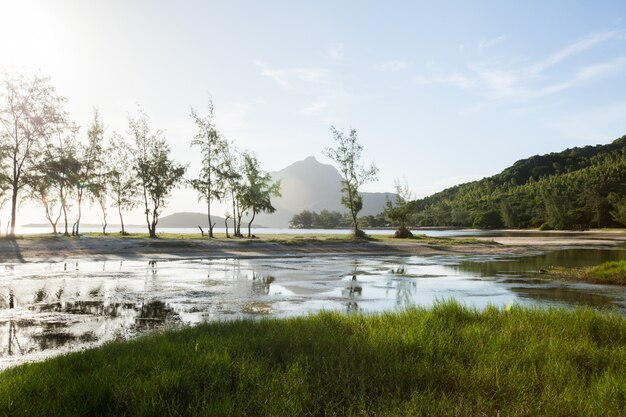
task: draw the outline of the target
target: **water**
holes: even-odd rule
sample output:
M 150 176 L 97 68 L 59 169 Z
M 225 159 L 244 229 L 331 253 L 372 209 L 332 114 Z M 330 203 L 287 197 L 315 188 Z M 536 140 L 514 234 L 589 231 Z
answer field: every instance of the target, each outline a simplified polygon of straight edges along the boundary
M 362 256 L 154 261 L 130 260 L 16 264 L 0 264 L 0 368 L 95 345 L 118 338 L 126 339 L 152 330 L 190 325 L 207 321 L 260 316 L 285 317 L 329 310 L 366 313 L 401 309 L 411 306 L 430 306 L 437 300 L 454 298 L 468 305 L 482 307 L 491 304 L 502 306 L 513 302 L 523 305 L 554 306 L 586 305 L 596 308 L 615 308 L 626 313 L 626 291 L 625 287 L 545 281 L 538 272 L 549 265 L 582 266 L 610 260 L 626 259 L 626 251 L 617 249 L 575 249 L 531 256 L 501 257 L 489 255 L 387 256 Z

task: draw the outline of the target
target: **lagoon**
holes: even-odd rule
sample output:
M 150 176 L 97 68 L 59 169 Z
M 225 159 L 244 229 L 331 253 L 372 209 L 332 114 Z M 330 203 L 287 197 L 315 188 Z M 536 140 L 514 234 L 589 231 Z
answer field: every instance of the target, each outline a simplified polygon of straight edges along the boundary
M 626 251 L 618 248 L 596 249 L 571 249 L 524 255 L 348 256 L 327 256 L 161 260 L 123 260 L 22 263 L 3 263 L 0 269 L 0 369 L 70 351 L 95 346 L 114 339 L 126 339 L 156 330 L 191 325 L 208 321 L 263 317 L 287 317 L 334 309 L 352 314 L 400 310 L 413 306 L 430 306 L 438 300 L 455 299 L 464 304 L 481 308 L 490 305 L 562 306 L 569 307 L 581 305 L 626 312 L 626 288 L 617 286 L 548 281 L 539 272 L 549 266 L 584 266 L 606 261 L 626 259 Z

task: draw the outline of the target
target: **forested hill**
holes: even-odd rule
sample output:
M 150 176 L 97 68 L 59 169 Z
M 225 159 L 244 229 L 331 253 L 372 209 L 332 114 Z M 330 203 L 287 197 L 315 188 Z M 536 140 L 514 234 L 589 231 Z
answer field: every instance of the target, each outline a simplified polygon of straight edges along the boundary
M 561 152 L 535 156 L 518 161 L 498 174 L 484 179 L 452 187 L 415 202 L 417 210 L 417 223 L 422 226 L 454 226 L 492 228 L 506 227 L 515 228 L 539 227 L 561 229 L 584 229 L 592 227 L 626 226 L 626 135 L 609 144 L 572 148 Z

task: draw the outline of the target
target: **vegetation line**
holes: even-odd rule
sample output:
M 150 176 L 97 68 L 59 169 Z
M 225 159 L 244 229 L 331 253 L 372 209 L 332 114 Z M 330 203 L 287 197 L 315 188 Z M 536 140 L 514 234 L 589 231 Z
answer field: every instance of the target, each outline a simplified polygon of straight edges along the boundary
M 613 261 L 600 264 L 596 266 L 579 268 L 555 267 L 550 268 L 542 272 L 551 277 L 558 279 L 573 281 L 580 281 L 599 284 L 605 284 L 626 285 L 626 261 Z
M 616 314 L 581 310 L 508 308 L 504 310 L 489 307 L 481 312 L 450 302 L 436 304 L 432 310 L 422 309 L 368 316 L 327 313 L 302 318 L 214 323 L 151 335 L 127 342 L 113 342 L 106 346 L 11 369 L 0 373 L 0 415 L 231 415 L 254 416 L 287 415 L 511 415 L 621 415 L 626 406 L 626 318 Z

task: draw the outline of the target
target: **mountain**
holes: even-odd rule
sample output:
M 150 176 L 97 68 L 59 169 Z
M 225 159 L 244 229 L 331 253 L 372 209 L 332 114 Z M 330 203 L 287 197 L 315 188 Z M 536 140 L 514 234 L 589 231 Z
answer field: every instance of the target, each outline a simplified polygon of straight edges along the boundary
M 206 229 L 208 224 L 207 213 L 189 212 L 177 212 L 170 215 L 160 218 L 158 224 L 158 228 L 195 228 L 199 225 Z M 224 227 L 224 218 L 219 216 L 212 215 L 211 217 L 213 222 L 215 223 L 215 227 L 222 228 Z M 265 226 L 259 225 L 255 220 L 252 227 L 261 228 Z M 228 220 L 228 225 L 230 229 L 233 225 L 232 220 Z M 243 223 L 247 226 L 245 219 Z
M 534 156 L 520 160 L 496 175 L 446 189 L 416 202 L 418 224 L 424 226 L 466 226 L 493 228 L 500 227 L 522 228 L 535 227 L 562 229 L 584 229 L 592 227 L 610 227 L 626 225 L 626 135 L 608 144 L 570 148 L 560 152 Z
M 274 198 L 272 202 L 277 211 L 271 215 L 265 214 L 258 215 L 259 221 L 267 226 L 280 227 L 286 227 L 293 215 L 305 210 L 318 212 L 324 209 L 344 212 L 345 208 L 341 204 L 341 176 L 338 170 L 331 165 L 319 163 L 314 156 L 310 156 L 305 159 L 294 163 L 279 171 L 270 173 L 274 181 L 281 181 L 281 191 L 282 197 Z M 362 192 L 363 210 L 358 214 L 362 216 L 378 214 L 384 209 L 387 194 L 393 201 L 395 194 L 391 193 L 376 193 Z

